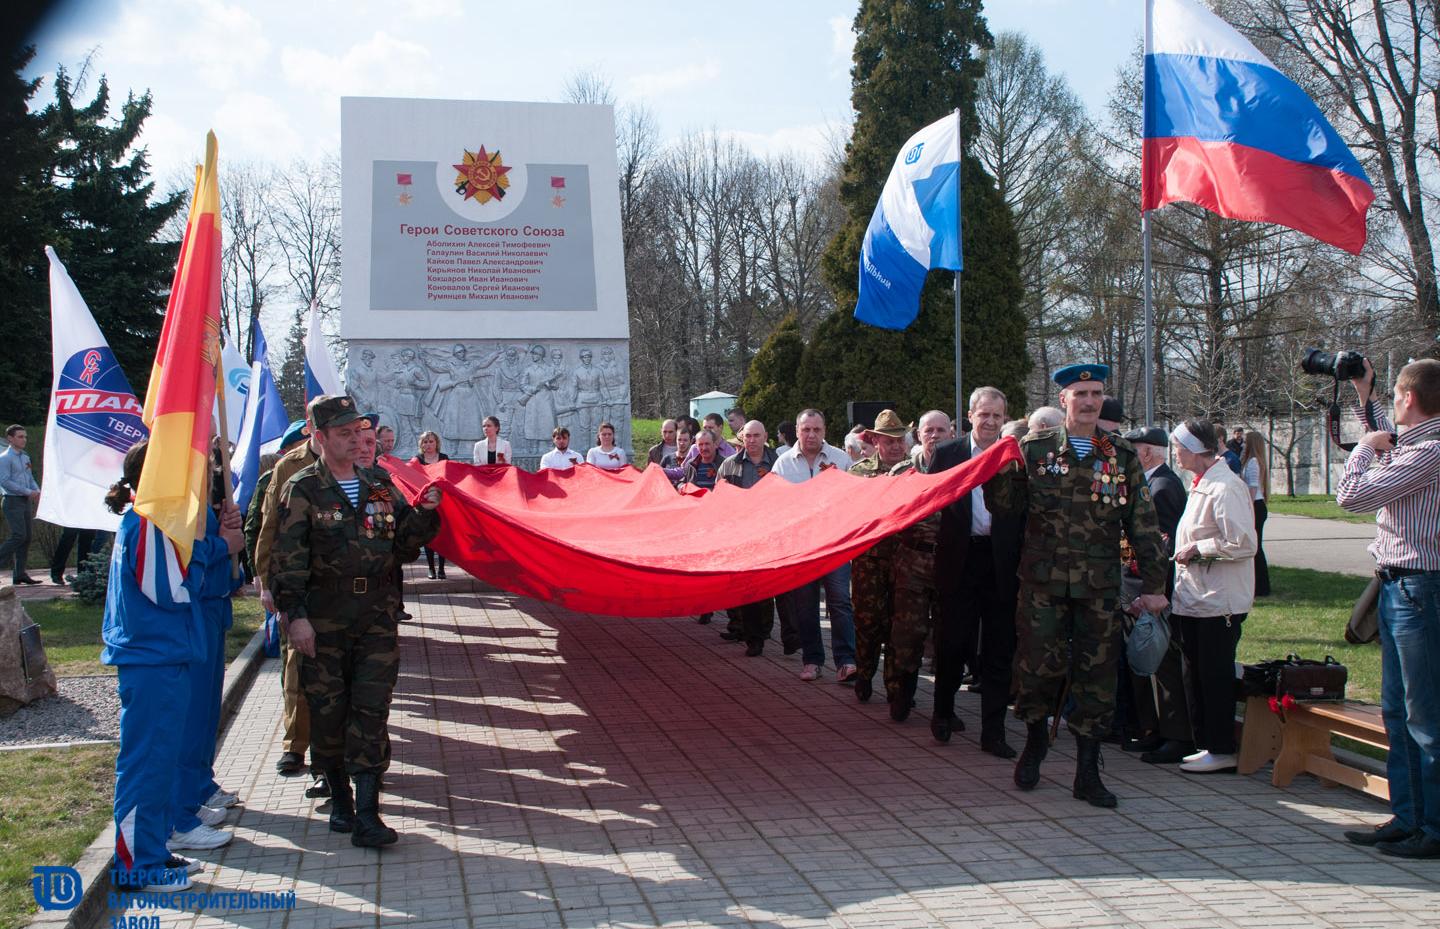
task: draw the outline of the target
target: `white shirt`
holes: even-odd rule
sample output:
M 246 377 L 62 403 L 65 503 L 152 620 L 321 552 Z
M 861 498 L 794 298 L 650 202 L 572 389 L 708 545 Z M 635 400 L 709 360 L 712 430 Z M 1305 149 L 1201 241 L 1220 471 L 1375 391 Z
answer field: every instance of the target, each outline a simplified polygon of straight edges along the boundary
M 1265 497 L 1260 478 L 1258 458 L 1251 458 L 1245 462 L 1242 471 L 1242 477 L 1250 489 L 1253 501 L 1264 501 Z
M 813 477 L 822 470 L 826 470 L 830 467 L 836 467 L 843 471 L 848 471 L 852 464 L 850 457 L 844 450 L 822 442 L 822 447 L 813 465 L 805 458 L 798 444 L 777 458 L 774 472 L 792 483 L 801 483 Z
M 792 446 L 783 443 L 776 446 L 775 450 L 777 458 L 783 455 L 791 450 Z
M 1176 530 L 1175 550 L 1179 552 L 1194 544 L 1202 561 L 1193 561 L 1186 565 L 1177 564 L 1172 606 L 1175 615 L 1193 617 L 1216 617 L 1250 612 L 1253 602 L 1254 576 L 1253 558 L 1257 548 L 1253 504 L 1248 488 L 1240 477 L 1232 472 L 1221 457 L 1206 472 L 1188 494 L 1185 509 Z
M 497 463 L 513 464 L 511 445 L 508 440 L 497 437 L 496 442 Z M 477 465 L 483 465 L 488 464 L 489 448 L 487 439 L 481 439 L 474 444 L 473 453 L 473 462 Z
M 972 509 L 971 528 L 971 536 L 991 536 L 992 517 L 984 502 L 983 486 L 978 486 L 971 491 L 971 505 Z M 980 454 L 987 449 L 980 448 L 972 437 L 972 457 Z
M 582 463 L 586 459 L 573 449 L 560 450 L 552 448 L 541 457 L 539 464 L 540 469 L 571 470 L 575 464 Z
M 614 445 L 608 452 L 598 445 L 589 449 L 586 456 L 586 461 L 591 464 L 607 470 L 620 470 L 628 465 L 628 453 L 622 448 Z

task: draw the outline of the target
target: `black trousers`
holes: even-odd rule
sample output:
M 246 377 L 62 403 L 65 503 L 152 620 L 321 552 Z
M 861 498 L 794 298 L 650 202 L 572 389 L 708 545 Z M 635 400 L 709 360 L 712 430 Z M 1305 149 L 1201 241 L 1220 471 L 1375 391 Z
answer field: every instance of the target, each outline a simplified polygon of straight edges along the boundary
M 1268 507 L 1265 500 L 1255 500 L 1254 505 L 1254 517 L 1257 545 L 1254 561 L 1255 578 L 1254 591 L 1255 596 L 1270 596 L 1271 590 L 1268 563 L 1263 550 L 1263 533 L 1264 525 L 1268 517 Z
M 1233 755 L 1237 750 L 1234 731 L 1235 711 L 1235 686 L 1234 661 L 1246 614 L 1236 614 L 1229 617 L 1179 617 L 1182 627 L 1184 653 L 1191 670 L 1191 715 L 1196 747 L 1216 754 Z
M 770 636 L 774 625 L 775 605 L 772 598 L 730 609 L 731 616 L 738 613 L 744 641 L 748 644 L 763 644 Z
M 51 559 L 50 572 L 52 579 L 58 583 L 62 582 L 72 546 L 76 551 L 76 562 L 77 570 L 93 550 L 97 535 L 97 530 L 65 527 L 60 535 Z
M 1166 740 L 1189 743 L 1193 738 L 1193 728 L 1189 710 L 1189 692 L 1187 688 L 1187 670 L 1183 652 L 1183 629 L 1180 619 L 1172 615 L 1167 619 L 1171 632 L 1170 645 L 1152 681 L 1151 677 L 1131 673 L 1134 722 L 1139 733 L 1157 735 Z
M 936 719 L 954 715 L 954 703 L 967 663 L 977 668 L 977 678 L 981 686 L 981 740 L 987 741 L 1003 737 L 1005 716 L 1012 689 L 1012 670 L 1016 646 L 1016 600 L 1002 595 L 997 582 L 993 556 L 989 537 L 972 537 L 962 570 L 948 573 L 943 549 L 938 558 L 941 589 L 940 620 L 935 629 L 935 683 L 934 712 Z M 974 654 L 977 640 L 980 656 Z

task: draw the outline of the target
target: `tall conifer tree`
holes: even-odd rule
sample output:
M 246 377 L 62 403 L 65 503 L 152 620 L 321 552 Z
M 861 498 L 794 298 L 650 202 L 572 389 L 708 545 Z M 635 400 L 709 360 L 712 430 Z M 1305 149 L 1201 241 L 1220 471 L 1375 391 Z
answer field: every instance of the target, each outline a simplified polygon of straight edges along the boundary
M 819 326 L 806 351 L 799 374 L 799 391 L 826 412 L 832 442 L 845 432 L 845 402 L 852 399 L 893 400 L 909 420 L 930 408 L 954 411 L 954 295 L 950 271 L 933 272 L 923 292 L 919 317 L 906 331 L 894 332 L 868 327 L 853 320 L 860 250 L 865 230 L 897 153 L 910 135 L 959 107 L 963 139 L 976 133 L 975 92 L 983 66 L 974 53 L 993 44 L 978 0 L 863 0 L 856 18 L 852 100 L 857 119 L 848 147 L 840 193 L 849 217 L 825 255 L 824 270 L 839 309 Z M 1009 210 L 985 170 L 967 154 L 962 165 L 964 391 L 986 383 L 1005 390 L 1015 411 L 1025 408 L 1024 378 L 1031 365 L 1025 350 L 1018 243 Z

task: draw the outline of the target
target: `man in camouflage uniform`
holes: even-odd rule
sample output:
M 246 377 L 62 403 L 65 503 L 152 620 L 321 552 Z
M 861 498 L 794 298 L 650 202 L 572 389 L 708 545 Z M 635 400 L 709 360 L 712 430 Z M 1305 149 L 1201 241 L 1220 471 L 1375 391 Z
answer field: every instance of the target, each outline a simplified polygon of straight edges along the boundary
M 379 777 L 389 764 L 388 711 L 398 669 L 397 617 L 400 595 L 394 579 L 396 564 L 413 559 L 439 529 L 439 488 L 429 488 L 417 507 L 410 507 L 383 470 L 357 467 L 367 423 L 347 395 L 314 401 L 310 409 L 320 459 L 296 473 L 284 486 L 277 510 L 278 530 L 271 559 L 270 587 L 293 647 L 304 655 L 300 679 L 310 708 L 313 763 L 324 771 L 332 792 L 331 830 L 352 833 L 352 845 L 373 847 L 392 844 L 398 837 L 378 817 Z
M 857 699 L 867 703 L 873 692 L 872 680 L 879 666 L 881 649 L 886 653 L 885 679 L 888 694 L 893 676 L 893 646 L 891 642 L 892 612 L 894 608 L 893 556 L 899 544 L 898 534 L 881 540 L 854 560 L 852 571 L 852 602 L 855 620 L 857 674 L 855 681 Z M 905 459 L 904 436 L 907 428 L 895 412 L 887 409 L 878 415 L 872 428 L 863 437 L 875 446 L 875 453 L 856 461 L 849 473 L 868 478 L 886 475 Z
M 1117 676 L 1116 613 L 1121 583 L 1119 548 L 1122 529 L 1137 553 L 1143 584 L 1136 606 L 1157 613 L 1167 605 L 1165 594 L 1166 561 L 1154 507 L 1135 448 L 1123 439 L 1097 429 L 1107 365 L 1071 365 L 1054 372 L 1066 418 L 1062 426 L 1029 434 L 1021 442 L 1023 465 L 1012 465 L 985 485 L 985 503 L 993 514 L 1025 514 L 1027 527 L 1021 552 L 1018 626 L 1016 715 L 1028 725 L 1027 741 L 1013 775 L 1017 786 L 1027 791 L 1038 785 L 1040 765 L 1048 750 L 1047 715 L 1060 712 L 1058 702 L 1068 680 L 1075 707 L 1068 715 L 1069 726 L 1076 733 L 1078 762 L 1072 795 L 1100 807 L 1115 807 L 1117 800 L 1099 779 L 1100 739 L 1108 730 L 1113 716 Z
M 277 530 L 276 513 L 280 492 L 295 473 L 317 460 L 317 447 L 312 436 L 313 430 L 308 409 L 298 434 L 293 423 L 281 443 L 290 450 L 284 452 L 274 468 L 259 480 L 250 504 L 247 524 L 254 520 L 258 528 L 251 551 L 252 564 L 264 609 L 272 614 L 276 611 L 269 583 L 271 554 Z M 305 753 L 310 744 L 309 710 L 300 685 L 301 657 L 284 637 L 282 641 L 282 672 L 283 721 L 282 755 L 275 766 L 282 776 L 297 776 L 303 767 Z M 329 797 L 329 790 L 318 767 L 312 765 L 313 782 L 306 792 L 307 797 Z
M 893 561 L 894 608 L 891 629 L 891 641 L 886 658 L 886 681 L 892 721 L 903 722 L 912 708 L 925 648 L 939 604 L 935 561 L 941 515 L 937 512 L 895 535 L 898 544 Z M 921 416 L 917 429 L 921 443 L 918 454 L 905 458 L 890 471 L 890 475 L 901 475 L 908 471 L 929 472 L 937 445 L 950 437 L 950 420 L 947 414 L 933 410 Z

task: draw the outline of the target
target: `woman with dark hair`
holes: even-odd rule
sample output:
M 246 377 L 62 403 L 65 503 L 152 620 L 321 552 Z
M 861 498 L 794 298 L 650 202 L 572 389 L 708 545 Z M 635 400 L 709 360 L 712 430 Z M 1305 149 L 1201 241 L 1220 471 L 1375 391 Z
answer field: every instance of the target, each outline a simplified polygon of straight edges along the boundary
M 1271 592 L 1267 561 L 1263 549 L 1263 529 L 1268 516 L 1269 475 L 1266 460 L 1266 444 L 1262 436 L 1256 431 L 1244 432 L 1243 450 L 1241 454 L 1242 468 L 1241 473 L 1253 496 L 1253 503 L 1256 538 L 1256 552 L 1254 560 L 1255 578 L 1255 597 L 1269 596 Z
M 1192 670 L 1190 685 L 1194 741 L 1198 750 L 1185 758 L 1180 769 L 1197 774 L 1233 770 L 1237 763 L 1234 730 L 1234 661 L 1243 621 L 1253 605 L 1255 536 L 1252 496 L 1243 479 L 1233 472 L 1221 454 L 1220 436 L 1211 423 L 1190 419 L 1175 428 L 1171 436 L 1178 463 L 1195 477 L 1175 534 L 1175 578 L 1171 612 L 1181 625 L 1183 650 Z
M 513 464 L 513 456 L 510 441 L 499 437 L 500 423 L 498 417 L 491 415 L 484 418 L 483 427 L 485 438 L 474 443 L 473 452 L 473 462 L 477 465 Z
M 437 433 L 428 430 L 421 433 L 418 439 L 418 453 L 410 462 L 423 466 L 449 460 L 449 456 L 440 451 L 440 439 Z M 429 579 L 446 579 L 445 569 L 446 560 L 426 544 L 423 548 L 427 562 Z M 477 464 L 482 463 L 479 459 L 480 446 L 484 444 L 484 440 L 475 444 Z M 494 420 L 498 431 L 498 421 L 493 416 L 486 419 L 486 431 L 489 435 L 489 423 Z
M 102 662 L 116 667 L 121 706 L 114 807 L 116 834 L 115 883 L 125 890 L 177 891 L 189 887 L 190 860 L 169 854 L 169 848 L 215 848 L 226 844 L 232 836 L 197 821 L 193 827 L 176 821 L 186 816 L 176 809 L 177 793 L 183 788 L 180 768 L 188 707 L 203 696 L 192 692 L 193 666 L 207 661 L 208 621 L 202 607 L 209 569 L 244 548 L 238 510 L 227 509 L 223 520 L 210 519 L 208 534 L 195 540 L 188 569 L 181 572 L 178 548 L 131 507 L 144 464 L 148 442 L 141 440 L 126 453 L 122 476 L 104 498 L 111 511 L 122 515 L 112 552 L 102 634 Z

